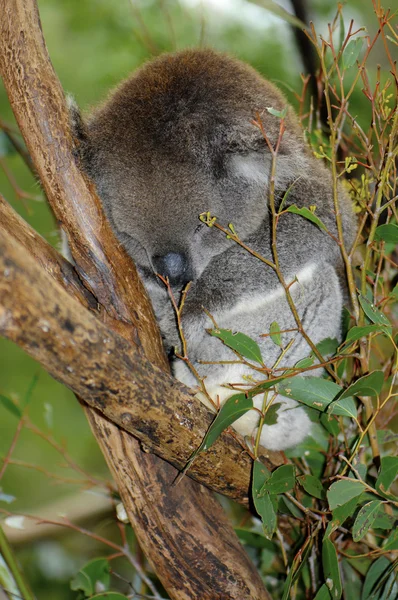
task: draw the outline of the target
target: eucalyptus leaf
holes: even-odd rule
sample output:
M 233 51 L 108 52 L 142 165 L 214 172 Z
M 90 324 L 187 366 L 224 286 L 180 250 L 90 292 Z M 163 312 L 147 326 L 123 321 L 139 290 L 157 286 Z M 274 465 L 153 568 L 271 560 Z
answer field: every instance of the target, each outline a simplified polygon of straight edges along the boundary
M 274 555 L 276 551 L 275 545 L 261 534 L 257 532 L 243 528 L 239 528 L 235 528 L 235 531 L 239 538 L 241 542 L 253 548 L 266 549 L 271 551 Z
M 247 335 L 239 332 L 235 333 L 228 329 L 213 329 L 209 331 L 210 335 L 219 339 L 226 345 L 243 357 L 256 362 L 262 366 L 263 362 L 260 349 L 257 343 Z
M 290 491 L 294 487 L 295 481 L 295 474 L 293 465 L 282 465 L 276 469 L 272 472 L 271 476 L 264 485 L 263 490 L 271 494 L 278 494 Z
M 119 593 L 115 592 L 104 592 L 94 596 L 90 596 L 90 600 L 128 600 L 128 597 Z
M 350 344 L 362 338 L 374 333 L 382 333 L 389 336 L 389 330 L 387 327 L 380 324 L 372 324 L 374 325 L 359 326 L 355 326 L 350 329 L 347 334 L 346 341 L 345 339 L 344 345 Z
M 316 347 L 321 355 L 325 357 L 329 357 L 334 355 L 336 352 L 339 345 L 338 339 L 334 338 L 326 338 L 319 342 L 316 346 Z
M 98 558 L 90 561 L 83 566 L 71 581 L 70 586 L 72 590 L 76 591 L 80 590 L 87 596 L 91 596 L 95 593 L 97 584 L 100 583 L 103 587 L 103 589 L 108 589 L 110 582 L 110 568 L 108 560 L 104 558 Z
M 333 543 L 328 536 L 324 536 L 322 544 L 322 561 L 324 577 L 332 599 L 337 600 L 341 598 L 342 592 L 342 586 L 337 555 L 335 547 Z
M 384 382 L 384 375 L 383 371 L 374 371 L 360 378 L 348 387 L 339 398 L 339 401 L 347 397 L 356 395 L 359 396 L 378 396 L 382 389 Z
M 267 410 L 264 417 L 264 425 L 270 426 L 276 424 L 278 420 L 278 411 L 281 406 L 281 402 L 273 402 L 272 404 Z
M 282 119 L 283 118 L 285 118 L 287 114 L 287 107 L 285 107 L 281 110 L 278 110 L 271 107 L 267 107 L 267 111 L 274 116 L 275 116 Z
M 340 416 L 344 416 L 356 419 L 357 417 L 357 410 L 355 402 L 352 397 L 340 398 L 330 404 L 327 410 L 328 414 L 332 414 Z
M 349 41 L 343 52 L 343 65 L 345 69 L 347 69 L 354 65 L 360 53 L 363 46 L 364 40 L 363 38 L 358 38 L 353 40 Z
M 395 583 L 395 593 L 393 588 L 394 584 L 393 582 L 392 589 L 393 596 L 384 594 L 384 589 L 387 588 L 386 593 L 390 592 L 387 587 L 387 583 L 390 575 L 391 563 L 386 557 L 382 556 L 372 563 L 366 575 L 365 581 L 363 586 L 361 600 L 395 600 L 397 596 L 398 590 Z
M 22 413 L 19 407 L 10 399 L 6 396 L 2 395 L 0 395 L 0 404 L 2 404 L 10 413 L 18 418 L 22 418 Z
M 387 331 L 390 336 L 392 335 L 392 328 L 391 324 L 385 315 L 376 307 L 366 297 L 359 293 L 359 301 L 364 312 L 370 321 L 374 323 L 383 327 L 385 331 Z
M 278 393 L 303 403 L 310 407 L 322 412 L 326 411 L 329 405 L 343 389 L 334 382 L 316 377 L 303 377 L 298 376 L 282 380 L 277 386 Z
M 275 506 L 269 493 L 263 491 L 264 486 L 272 474 L 269 471 L 259 460 L 255 460 L 253 464 L 253 471 L 252 494 L 254 506 L 257 512 L 261 518 L 264 534 L 267 539 L 271 539 L 276 530 L 277 520 Z
M 331 600 L 332 597 L 330 592 L 326 584 L 323 584 L 316 594 L 314 600 Z
M 377 227 L 375 233 L 375 240 L 381 240 L 387 242 L 387 243 L 398 244 L 398 226 L 394 224 L 388 223 L 390 224 L 384 224 Z
M 280 328 L 277 322 L 273 321 L 270 326 L 270 336 L 272 340 L 277 346 L 282 347 L 282 342 L 281 337 Z
M 248 1 L 268 10 L 288 23 L 300 29 L 301 30 L 306 28 L 307 26 L 305 23 L 286 10 L 281 6 L 272 0 L 250 0 Z
M 365 489 L 365 485 L 361 482 L 357 480 L 339 480 L 331 485 L 327 493 L 330 510 L 334 509 L 345 504 L 352 499 L 360 495 Z
M 380 472 L 376 481 L 376 490 L 386 493 L 396 478 L 398 474 L 398 457 L 394 456 L 385 456 L 381 458 L 381 465 Z
M 315 497 L 319 499 L 324 499 L 326 495 L 322 484 L 320 480 L 316 477 L 310 474 L 306 474 L 297 478 L 300 484 L 308 494 Z
M 198 451 L 208 450 L 221 434 L 226 429 L 233 423 L 247 412 L 253 408 L 253 401 L 243 393 L 239 393 L 232 396 L 223 404 L 209 428 Z
M 374 500 L 367 503 L 360 509 L 353 525 L 352 531 L 353 539 L 356 543 L 363 538 L 372 526 L 374 522 L 378 512 L 382 504 L 382 502 L 378 500 Z
M 330 536 L 333 532 L 345 522 L 348 518 L 352 516 L 356 508 L 360 498 L 361 497 L 357 496 L 352 498 L 344 504 L 335 508 L 332 512 L 332 520 L 330 521 L 326 530 L 326 535 Z
M 285 210 L 288 212 L 299 215 L 310 221 L 316 225 L 322 230 L 327 231 L 326 227 L 319 217 L 316 216 L 315 213 L 306 207 L 302 207 L 300 208 L 295 205 L 291 205 Z

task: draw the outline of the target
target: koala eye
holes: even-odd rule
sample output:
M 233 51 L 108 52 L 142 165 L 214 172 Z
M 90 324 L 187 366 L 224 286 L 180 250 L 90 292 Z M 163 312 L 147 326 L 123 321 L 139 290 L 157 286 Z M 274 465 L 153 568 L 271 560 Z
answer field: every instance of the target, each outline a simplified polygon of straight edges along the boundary
M 200 233 L 198 232 L 203 231 L 206 226 L 204 223 L 199 223 L 196 228 L 195 227 L 194 234 Z

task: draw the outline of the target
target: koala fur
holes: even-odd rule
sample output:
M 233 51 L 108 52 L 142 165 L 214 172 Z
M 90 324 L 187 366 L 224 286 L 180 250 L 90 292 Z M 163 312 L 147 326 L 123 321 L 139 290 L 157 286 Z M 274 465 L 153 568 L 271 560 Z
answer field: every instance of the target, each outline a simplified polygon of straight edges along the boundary
M 279 91 L 250 67 L 224 54 L 202 49 L 163 55 L 146 64 L 118 87 L 84 124 L 76 108 L 71 109 L 80 157 L 85 170 L 94 181 L 113 229 L 135 262 L 150 296 L 168 350 L 180 345 L 175 315 L 165 287 L 155 273 L 168 276 L 177 300 L 188 281 L 192 281 L 185 303 L 182 320 L 190 360 L 203 378 L 211 396 L 222 402 L 233 393 L 225 384 L 242 382 L 247 374 L 261 380 L 262 376 L 243 364 L 203 364 L 199 361 L 237 361 L 237 355 L 205 331 L 212 324 L 203 307 L 213 316 L 218 326 L 247 334 L 258 342 L 266 365 L 271 368 L 281 352 L 269 337 L 261 337 L 275 320 L 283 331 L 297 328 L 282 287 L 274 271 L 217 230 L 206 226 L 197 217 L 207 210 L 225 227 L 231 222 L 242 241 L 268 259 L 273 260 L 271 245 L 271 215 L 268 207 L 271 154 L 262 134 L 252 121 L 259 117 L 269 140 L 275 146 L 279 133 L 280 119 L 268 112 L 267 107 L 283 110 L 287 102 Z M 287 213 L 278 220 L 277 247 L 281 271 L 288 283 L 304 328 L 315 344 L 327 337 L 339 337 L 342 306 L 346 293 L 340 249 L 332 237 L 301 216 Z M 289 188 L 283 205 L 316 206 L 316 212 L 333 235 L 337 236 L 333 203 L 333 188 L 331 174 L 306 148 L 298 120 L 289 106 L 285 120 L 286 128 L 276 157 L 275 198 L 277 206 Z M 280 404 L 277 423 L 263 426 L 261 444 L 270 449 L 284 449 L 298 444 L 310 432 L 310 421 L 304 409 L 291 399 L 278 397 Z M 294 337 L 293 345 L 279 366 L 291 366 L 309 354 L 310 348 L 297 331 L 282 334 L 284 346 Z M 339 195 L 346 245 L 351 246 L 356 230 L 348 196 L 340 188 Z M 253 435 L 258 424 L 258 412 L 250 411 L 235 423 L 234 427 L 244 435 Z M 183 361 L 172 358 L 175 377 L 190 386 L 197 386 L 197 381 Z M 261 409 L 263 397 L 258 395 L 253 402 Z

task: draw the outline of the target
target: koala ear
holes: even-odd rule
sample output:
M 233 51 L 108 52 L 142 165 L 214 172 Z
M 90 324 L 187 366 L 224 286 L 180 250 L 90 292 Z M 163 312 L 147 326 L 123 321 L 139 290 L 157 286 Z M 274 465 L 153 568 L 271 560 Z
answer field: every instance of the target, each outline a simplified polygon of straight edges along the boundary
M 245 180 L 249 183 L 266 186 L 269 180 L 271 164 L 271 158 L 264 152 L 250 152 L 243 154 L 232 154 L 228 161 L 228 170 L 231 176 Z
M 75 157 L 81 161 L 86 171 L 89 171 L 89 167 L 91 163 L 93 152 L 87 127 L 82 117 L 81 112 L 73 96 L 67 95 L 66 100 L 69 112 L 69 117 L 71 129 L 74 140 L 74 151 Z

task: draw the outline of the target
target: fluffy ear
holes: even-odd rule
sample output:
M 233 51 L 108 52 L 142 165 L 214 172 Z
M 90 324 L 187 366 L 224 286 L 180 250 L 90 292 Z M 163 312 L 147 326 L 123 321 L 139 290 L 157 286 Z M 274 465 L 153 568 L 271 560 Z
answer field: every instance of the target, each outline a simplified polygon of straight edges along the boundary
M 74 140 L 74 154 L 80 161 L 88 172 L 92 156 L 92 150 L 87 127 L 82 117 L 81 112 L 73 96 L 68 94 L 66 98 L 69 114 L 70 124 Z
M 228 160 L 228 168 L 231 176 L 246 180 L 248 184 L 263 186 L 268 186 L 271 173 L 272 161 L 271 155 L 267 152 L 262 151 L 260 152 L 253 152 L 232 154 Z M 282 189 L 296 180 L 308 167 L 306 155 L 284 155 L 280 154 L 276 159 L 275 185 L 277 189 Z
M 266 186 L 269 180 L 271 164 L 271 158 L 267 154 L 258 152 L 250 152 L 245 154 L 232 154 L 229 159 L 229 173 L 234 177 L 246 180 L 249 183 Z

